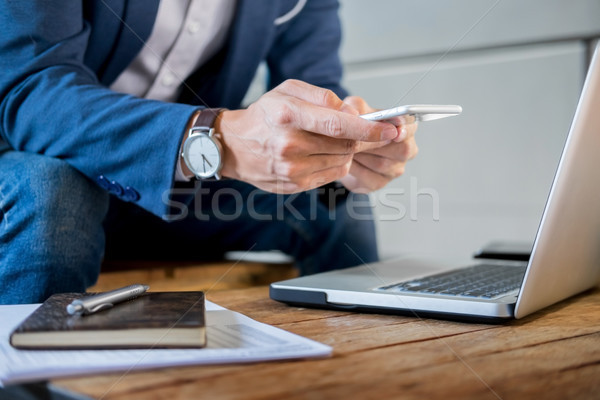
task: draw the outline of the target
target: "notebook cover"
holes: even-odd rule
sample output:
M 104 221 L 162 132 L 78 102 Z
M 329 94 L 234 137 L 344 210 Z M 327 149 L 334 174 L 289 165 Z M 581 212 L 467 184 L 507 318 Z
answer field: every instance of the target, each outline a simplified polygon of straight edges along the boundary
M 11 345 L 16 336 L 31 333 L 49 332 L 54 334 L 62 332 L 66 333 L 64 348 L 69 348 L 69 339 L 78 332 L 89 331 L 115 332 L 122 336 L 131 331 L 133 336 L 139 329 L 148 330 L 174 331 L 178 329 L 197 328 L 203 333 L 198 336 L 197 347 L 204 345 L 206 340 L 204 331 L 205 323 L 205 302 L 204 293 L 200 291 L 193 292 L 148 292 L 134 299 L 116 305 L 112 308 L 88 315 L 81 316 L 68 314 L 66 308 L 73 300 L 91 295 L 93 293 L 65 293 L 52 295 L 33 313 L 15 329 L 11 335 Z M 39 348 L 43 348 L 43 337 Z M 102 342 L 102 337 L 98 337 L 98 343 Z M 123 348 L 135 347 L 129 344 Z

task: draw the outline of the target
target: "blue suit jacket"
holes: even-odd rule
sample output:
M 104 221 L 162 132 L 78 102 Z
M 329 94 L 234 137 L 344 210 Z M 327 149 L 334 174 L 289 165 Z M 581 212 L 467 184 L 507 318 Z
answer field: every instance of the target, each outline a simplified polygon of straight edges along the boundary
M 334 90 L 340 96 L 346 95 L 340 86 L 341 66 L 337 53 L 340 39 L 340 27 L 337 15 L 337 0 L 311 0 L 295 18 L 277 27 L 273 21 L 288 12 L 296 5 L 297 0 L 238 0 L 236 14 L 227 43 L 221 52 L 188 79 L 193 92 L 184 92 L 179 104 L 142 99 L 111 91 L 107 87 L 134 58 L 151 32 L 159 0 L 38 0 L 16 1 L 1 0 L 0 5 L 0 25 L 3 31 L 0 37 L 0 134 L 13 149 L 43 154 L 64 160 L 123 199 L 135 202 L 158 216 L 166 215 L 168 208 L 165 196 L 173 186 L 174 169 L 184 129 L 193 112 L 200 106 L 238 108 L 260 62 L 266 60 L 269 67 L 270 88 L 291 77 Z

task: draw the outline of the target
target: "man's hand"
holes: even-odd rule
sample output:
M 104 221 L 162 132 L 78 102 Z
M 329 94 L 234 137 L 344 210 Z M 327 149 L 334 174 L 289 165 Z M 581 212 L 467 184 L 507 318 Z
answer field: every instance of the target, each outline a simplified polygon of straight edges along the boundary
M 363 143 L 359 145 L 348 175 L 340 180 L 347 189 L 356 192 L 367 193 L 382 188 L 393 179 L 403 174 L 406 163 L 417 155 L 418 149 L 414 136 L 417 127 L 416 123 L 404 123 L 402 119 L 398 119 L 398 134 L 395 139 L 382 142 Z M 372 108 L 361 98 L 352 96 L 345 99 L 344 103 L 352 107 L 346 111 L 356 114 L 363 114 L 377 111 Z M 389 123 L 390 126 L 395 126 Z
M 215 131 L 221 133 L 224 150 L 224 160 L 222 175 L 247 182 L 264 190 L 279 193 L 293 193 L 312 189 L 347 176 L 356 163 L 378 169 L 379 158 L 390 159 L 394 155 L 382 156 L 377 155 L 392 153 L 383 146 L 398 138 L 399 130 L 389 123 L 367 121 L 357 117 L 354 108 L 337 97 L 333 92 L 298 81 L 289 80 L 267 93 L 245 110 L 223 111 L 216 120 Z M 373 150 L 360 155 L 359 160 L 354 153 L 368 145 L 373 146 Z M 372 168 L 362 167 L 352 175 L 361 178 Z M 395 174 L 399 171 L 385 168 L 384 174 Z

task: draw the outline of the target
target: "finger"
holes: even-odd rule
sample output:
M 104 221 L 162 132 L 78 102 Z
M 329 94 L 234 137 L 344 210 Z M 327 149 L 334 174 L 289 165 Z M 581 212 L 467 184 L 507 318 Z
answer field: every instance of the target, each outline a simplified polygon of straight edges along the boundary
M 289 96 L 301 101 L 292 102 L 296 105 L 296 120 L 300 123 L 299 127 L 311 132 L 322 134 L 332 137 L 373 142 L 374 141 L 388 140 L 398 137 L 397 133 L 384 123 L 366 121 L 355 117 L 353 112 L 341 112 L 344 103 L 333 91 L 325 89 L 297 80 L 287 80 L 272 91 Z M 290 118 L 286 114 L 283 119 Z M 332 113 L 334 109 L 338 113 Z
M 361 113 L 358 109 L 349 104 L 344 102 L 343 106 L 341 107 L 340 111 L 345 113 L 357 116 L 359 116 Z
M 374 172 L 357 161 L 355 159 L 351 166 L 349 174 L 341 179 L 341 182 L 350 190 L 357 193 L 368 193 L 382 188 L 391 180 L 379 174 Z
M 315 173 L 309 178 L 307 186 L 311 189 L 313 189 L 334 181 L 339 180 L 347 176 L 351 168 L 352 162 L 350 162 L 344 165 L 323 170 Z
M 366 153 L 362 153 L 354 155 L 354 161 L 375 173 L 383 176 L 389 180 L 399 177 L 404 173 L 406 163 L 388 158 Z
M 393 140 L 384 142 L 362 142 L 358 144 L 357 148 L 357 152 L 370 152 L 375 149 L 387 149 L 384 151 L 389 151 L 389 153 L 376 153 L 383 155 L 389 154 L 393 154 L 393 152 L 398 150 L 390 150 L 386 148 L 393 144 L 401 144 L 404 142 L 414 141 L 414 135 L 416 130 L 416 126 L 414 124 L 410 124 L 409 129 L 403 130 L 402 126 L 398 129 L 399 133 L 400 140 L 397 138 Z M 416 143 L 411 144 L 416 150 Z
M 342 155 L 355 154 L 358 150 L 361 142 L 347 139 L 336 139 L 322 135 L 304 131 L 295 131 L 286 135 L 275 135 L 270 138 L 270 147 L 272 154 L 282 157 L 295 157 L 315 155 L 317 154 Z
M 292 96 L 304 101 L 323 107 L 337 110 L 341 110 L 344 105 L 344 103 L 333 91 L 315 86 L 299 80 L 290 79 L 285 81 L 274 89 L 274 91 L 290 96 Z
M 397 124 L 399 130 L 399 134 L 395 140 L 394 138 L 394 141 L 399 142 L 403 141 L 414 136 L 418 127 L 418 123 L 416 122 L 406 123 L 406 122 L 405 118 L 398 126 Z M 400 117 L 398 118 L 402 118 L 404 117 Z
M 305 177 L 310 176 L 325 170 L 333 168 L 341 167 L 352 162 L 353 155 L 312 155 L 308 157 L 304 157 L 290 161 L 276 161 L 274 167 L 277 174 L 280 178 L 293 181 L 297 180 L 301 180 Z
M 348 175 L 352 161 L 340 166 L 328 168 L 320 171 L 317 171 L 300 179 L 295 179 L 279 178 L 277 182 L 265 185 L 266 190 L 278 193 L 295 193 L 310 190 L 340 179 L 343 177 Z
M 342 101 L 347 105 L 351 107 L 356 110 L 360 114 L 364 114 L 376 111 L 376 110 L 369 106 L 366 101 L 362 98 L 357 96 L 348 96 Z
M 391 143 L 395 143 L 400 142 L 411 140 L 414 136 L 418 127 L 416 123 L 412 123 L 405 126 L 401 124 L 397 127 L 399 134 L 397 138 L 391 141 L 373 142 L 361 142 L 358 144 L 356 152 L 363 152 L 373 150 L 373 149 L 384 148 Z M 417 144 L 414 144 L 415 149 Z M 395 118 L 401 118 L 400 116 Z M 387 119 L 386 122 L 390 122 Z
M 359 154 L 370 154 L 398 161 L 406 162 L 414 158 L 418 153 L 418 147 L 414 138 L 414 137 L 402 142 L 392 142 L 386 146 L 367 150 Z
M 356 151 L 356 153 L 365 152 L 384 147 L 392 143 L 394 143 L 394 141 L 390 140 L 386 141 L 376 142 L 357 142 Z
M 293 112 L 295 116 L 294 121 L 299 129 L 327 136 L 338 139 L 346 139 L 370 142 L 376 142 L 395 139 L 398 135 L 397 129 L 390 124 L 379 122 L 368 121 L 356 116 L 322 107 L 306 102 L 297 100 L 289 102 L 294 106 Z

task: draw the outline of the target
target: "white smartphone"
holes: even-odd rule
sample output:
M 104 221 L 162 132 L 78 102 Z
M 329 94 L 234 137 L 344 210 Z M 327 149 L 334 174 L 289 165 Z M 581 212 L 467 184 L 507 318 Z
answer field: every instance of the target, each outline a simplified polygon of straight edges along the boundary
M 402 123 L 402 118 L 405 119 L 404 123 L 410 123 L 416 121 L 429 121 L 447 117 L 459 115 L 462 111 L 462 107 L 458 105 L 406 105 L 383 110 L 361 115 L 362 118 L 373 121 L 379 121 L 383 120 L 396 124 Z

